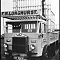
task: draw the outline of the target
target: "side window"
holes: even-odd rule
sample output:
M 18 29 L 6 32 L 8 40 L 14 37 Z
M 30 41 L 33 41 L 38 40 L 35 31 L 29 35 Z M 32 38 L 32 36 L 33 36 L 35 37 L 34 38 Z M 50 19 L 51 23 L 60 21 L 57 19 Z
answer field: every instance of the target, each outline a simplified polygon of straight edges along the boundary
M 42 33 L 46 33 L 46 26 L 43 22 L 41 25 L 41 31 Z

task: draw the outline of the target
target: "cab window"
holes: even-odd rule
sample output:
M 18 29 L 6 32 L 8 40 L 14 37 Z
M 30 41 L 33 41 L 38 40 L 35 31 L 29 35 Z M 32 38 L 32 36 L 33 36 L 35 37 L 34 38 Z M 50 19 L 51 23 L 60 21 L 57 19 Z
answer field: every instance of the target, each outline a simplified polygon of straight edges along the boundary
M 20 32 L 21 26 L 21 24 L 19 23 L 13 23 L 13 32 Z
M 6 24 L 7 28 L 6 26 L 6 32 L 10 33 L 14 33 L 18 32 L 19 33 L 21 28 L 21 24 L 19 23 L 17 23 L 13 22 L 15 23 L 9 22 L 7 23 Z
M 25 33 L 26 31 L 26 33 L 31 32 L 36 32 L 37 30 L 37 23 L 36 22 L 30 23 L 32 22 L 28 23 L 30 22 L 25 23 L 27 22 L 7 22 L 6 25 L 7 25 L 6 30 L 6 32 L 11 33 L 19 33 L 20 31 Z
M 46 33 L 46 26 L 43 22 L 41 25 L 41 31 L 42 33 Z
M 40 23 L 39 29 L 39 33 L 46 33 L 46 24 L 42 23 Z

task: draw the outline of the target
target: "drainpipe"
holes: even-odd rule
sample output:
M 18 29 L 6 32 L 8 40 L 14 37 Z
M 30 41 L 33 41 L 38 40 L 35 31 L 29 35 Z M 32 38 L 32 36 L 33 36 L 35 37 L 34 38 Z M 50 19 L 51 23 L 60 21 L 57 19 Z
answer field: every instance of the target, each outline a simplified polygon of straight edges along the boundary
M 45 18 L 44 11 L 44 4 L 45 0 L 42 0 L 42 16 L 44 16 Z

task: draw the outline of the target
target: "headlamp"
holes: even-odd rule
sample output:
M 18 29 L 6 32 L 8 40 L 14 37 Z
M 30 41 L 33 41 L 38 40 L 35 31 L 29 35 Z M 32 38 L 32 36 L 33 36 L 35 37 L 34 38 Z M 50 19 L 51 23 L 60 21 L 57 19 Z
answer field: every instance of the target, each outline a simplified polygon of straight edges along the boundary
M 7 44 L 4 44 L 4 47 L 7 47 Z
M 32 44 L 30 47 L 32 51 L 33 50 L 35 49 L 35 45 Z
M 5 52 L 5 55 L 9 55 L 9 53 L 7 52 Z

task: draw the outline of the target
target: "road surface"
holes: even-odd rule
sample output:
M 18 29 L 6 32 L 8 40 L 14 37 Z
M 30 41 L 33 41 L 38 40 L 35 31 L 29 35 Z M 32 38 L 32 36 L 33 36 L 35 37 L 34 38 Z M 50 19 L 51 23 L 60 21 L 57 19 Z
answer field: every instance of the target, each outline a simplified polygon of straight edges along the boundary
M 50 59 L 42 58 L 38 60 L 59 60 L 59 51 L 57 51 L 56 55 Z M 5 59 L 5 57 L 1 57 L 3 58 L 0 60 L 13 60 L 11 59 Z M 33 60 L 35 60 L 34 58 Z M 37 59 L 36 58 L 36 60 L 37 60 Z

